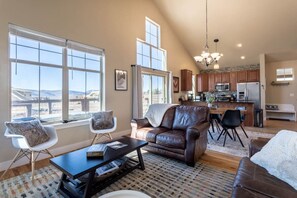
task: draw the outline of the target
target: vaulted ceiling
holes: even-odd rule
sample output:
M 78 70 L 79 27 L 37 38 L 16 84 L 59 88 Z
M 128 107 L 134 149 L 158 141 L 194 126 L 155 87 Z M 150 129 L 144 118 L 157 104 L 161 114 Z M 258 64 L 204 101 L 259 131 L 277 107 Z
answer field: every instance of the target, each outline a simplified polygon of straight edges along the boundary
M 268 60 L 274 61 L 293 60 L 297 60 L 297 0 L 208 0 L 208 21 L 209 41 L 210 51 L 212 52 L 216 49 L 213 40 L 217 38 L 220 40 L 218 44 L 218 51 L 224 55 L 219 62 L 221 67 L 226 67 L 259 63 L 259 55 L 263 53 L 267 54 Z M 167 20 L 184 46 L 191 56 L 200 55 L 204 49 L 205 43 L 205 10 L 206 0 L 154 0 L 156 5 Z M 201 69 L 205 69 L 203 65 L 198 65 Z M 240 42 L 243 47 L 236 47 Z M 245 55 L 245 59 L 240 58 Z

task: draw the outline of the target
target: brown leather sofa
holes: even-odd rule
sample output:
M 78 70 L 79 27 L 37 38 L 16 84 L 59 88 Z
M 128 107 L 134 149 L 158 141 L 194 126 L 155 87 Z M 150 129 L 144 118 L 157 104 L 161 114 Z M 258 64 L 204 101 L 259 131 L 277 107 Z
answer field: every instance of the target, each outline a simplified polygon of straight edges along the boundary
M 209 111 L 208 107 L 178 105 L 168 109 L 164 115 L 161 125 L 155 128 L 151 126 L 146 118 L 140 119 L 134 119 L 131 121 L 132 131 L 131 137 L 139 139 L 145 140 L 149 143 L 144 149 L 148 151 L 172 158 L 184 161 L 189 165 L 193 166 L 200 156 L 205 152 L 207 144 L 207 131 L 209 127 L 209 123 L 208 119 L 209 115 Z
M 245 157 L 241 159 L 234 182 L 233 186 L 232 197 L 235 198 L 257 198 L 272 197 L 297 198 L 297 191 L 292 187 L 288 184 L 277 178 L 271 175 L 263 168 L 253 163 L 249 158 Z M 262 139 L 258 139 L 252 140 L 249 146 L 249 153 L 250 157 L 259 151 L 260 151 L 263 146 L 267 143 L 269 139 L 260 138 Z

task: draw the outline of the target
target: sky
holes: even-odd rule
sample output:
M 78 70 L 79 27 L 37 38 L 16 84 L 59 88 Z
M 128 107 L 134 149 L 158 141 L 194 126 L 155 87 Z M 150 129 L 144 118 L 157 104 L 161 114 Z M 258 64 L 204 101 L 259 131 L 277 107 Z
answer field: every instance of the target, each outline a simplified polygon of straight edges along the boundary
M 10 58 L 17 58 L 21 60 L 36 62 L 40 62 L 41 68 L 37 65 L 12 62 L 11 69 L 12 87 L 17 88 L 39 90 L 39 79 L 40 81 L 40 90 L 62 90 L 62 55 L 63 47 L 62 47 L 18 37 L 17 41 L 15 36 L 11 36 L 10 39 L 11 44 L 10 47 Z M 85 79 L 87 79 L 87 90 L 99 90 L 99 75 L 98 71 L 100 71 L 100 56 L 82 52 L 75 50 L 69 50 L 68 58 L 67 62 L 70 67 L 68 71 L 69 77 L 69 90 L 85 92 Z M 82 71 L 72 70 L 72 64 L 74 68 L 85 68 L 93 70 L 96 72 L 88 72 L 86 73 Z M 42 63 L 54 64 L 59 67 L 42 66 Z M 40 73 L 40 80 L 39 77 L 39 71 Z

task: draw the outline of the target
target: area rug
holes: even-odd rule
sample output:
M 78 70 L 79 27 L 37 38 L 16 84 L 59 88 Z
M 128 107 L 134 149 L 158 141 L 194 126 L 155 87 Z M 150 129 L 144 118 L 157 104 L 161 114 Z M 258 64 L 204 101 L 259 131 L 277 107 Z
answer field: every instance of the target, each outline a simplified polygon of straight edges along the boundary
M 275 134 L 264 133 L 258 132 L 253 132 L 248 130 L 244 130 L 246 131 L 249 138 L 246 138 L 241 128 L 236 128 L 237 131 L 243 143 L 244 147 L 242 147 L 237 137 L 236 136 L 236 141 L 231 140 L 229 136 L 227 136 L 225 147 L 223 147 L 224 138 L 222 135 L 219 140 L 217 140 L 219 133 L 215 127 L 215 132 L 212 132 L 212 129 L 210 129 L 213 139 L 210 136 L 208 132 L 208 142 L 207 149 L 209 150 L 216 151 L 224 153 L 241 157 L 248 156 L 248 145 L 251 139 L 255 139 L 259 137 L 268 138 L 272 138 Z M 230 129 L 228 133 L 232 134 Z
M 171 197 L 230 197 L 232 189 L 233 180 L 235 175 L 224 170 L 216 168 L 205 163 L 199 162 L 196 163 L 195 167 L 188 166 L 184 163 L 149 153 L 143 153 L 144 160 L 146 169 L 144 171 L 136 169 L 118 181 L 114 183 L 97 194 L 93 196 L 94 198 L 109 192 L 126 189 L 127 190 L 136 190 L 147 194 L 152 197 L 164 198 Z M 50 165 L 36 171 L 36 180 L 33 185 L 30 179 L 30 173 L 28 173 L 0 182 L 0 198 L 12 198 L 17 197 L 23 198 L 32 197 L 36 198 L 59 197 L 63 197 L 58 193 L 56 191 L 61 173 L 61 172 L 52 166 Z M 132 157 L 136 157 L 134 153 Z

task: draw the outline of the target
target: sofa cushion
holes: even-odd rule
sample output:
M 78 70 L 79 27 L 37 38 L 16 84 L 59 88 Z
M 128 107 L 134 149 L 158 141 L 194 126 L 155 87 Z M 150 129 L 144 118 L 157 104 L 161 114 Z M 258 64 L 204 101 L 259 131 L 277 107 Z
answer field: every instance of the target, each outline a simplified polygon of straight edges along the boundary
M 269 174 L 266 169 L 263 168 L 259 166 L 252 162 L 249 158 L 245 157 L 240 162 L 240 163 L 234 182 L 234 187 L 240 187 L 246 189 L 250 191 L 255 192 L 271 197 L 281 197 L 285 195 L 288 195 L 287 197 L 291 197 L 290 195 L 294 196 L 293 195 L 297 197 L 297 191 L 293 190 L 295 189 L 289 185 L 281 180 Z
M 136 137 L 138 139 L 146 140 L 146 141 L 154 143 L 156 142 L 156 137 L 157 135 L 166 131 L 168 131 L 168 129 L 167 128 L 163 128 L 159 127 L 160 128 L 148 127 L 143 127 L 145 128 L 141 128 L 137 130 Z
M 185 131 L 177 130 L 171 130 L 173 131 L 169 131 L 162 133 L 158 134 L 156 138 L 156 143 L 167 147 L 176 148 L 185 149 L 185 140 L 186 138 Z
M 172 129 L 177 130 L 186 130 L 187 128 L 191 126 L 195 126 L 202 122 L 207 121 L 208 119 L 209 112 L 209 108 L 208 107 L 198 106 L 189 106 L 181 105 L 177 107 L 176 107 L 174 120 Z
M 164 115 L 163 119 L 161 123 L 160 127 L 164 127 L 170 129 L 172 129 L 173 121 L 174 119 L 176 106 L 169 108 Z

